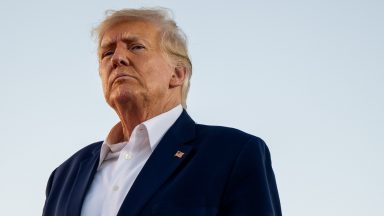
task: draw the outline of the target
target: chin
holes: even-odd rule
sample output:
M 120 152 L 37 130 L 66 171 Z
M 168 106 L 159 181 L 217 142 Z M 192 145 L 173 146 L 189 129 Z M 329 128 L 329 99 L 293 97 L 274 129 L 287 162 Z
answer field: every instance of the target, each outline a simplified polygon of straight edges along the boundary
M 115 107 L 117 105 L 131 105 L 136 103 L 140 101 L 140 94 L 136 91 L 131 91 L 126 89 L 118 88 L 119 89 L 114 89 L 110 94 L 108 98 L 108 103 L 111 107 Z

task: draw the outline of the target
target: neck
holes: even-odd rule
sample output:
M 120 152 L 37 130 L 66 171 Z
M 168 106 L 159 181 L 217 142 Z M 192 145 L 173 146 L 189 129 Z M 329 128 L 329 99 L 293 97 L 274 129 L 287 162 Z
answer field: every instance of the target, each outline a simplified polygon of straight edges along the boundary
M 180 104 L 180 101 L 173 101 L 171 100 L 166 103 L 161 104 L 159 103 L 149 104 L 145 104 L 141 106 L 137 106 L 136 104 L 115 104 L 114 108 L 119 117 L 120 121 L 120 125 L 122 130 L 122 134 L 118 137 L 120 138 L 113 143 L 130 140 L 129 139 L 132 132 L 135 127 L 143 122 L 163 113 L 168 111 Z

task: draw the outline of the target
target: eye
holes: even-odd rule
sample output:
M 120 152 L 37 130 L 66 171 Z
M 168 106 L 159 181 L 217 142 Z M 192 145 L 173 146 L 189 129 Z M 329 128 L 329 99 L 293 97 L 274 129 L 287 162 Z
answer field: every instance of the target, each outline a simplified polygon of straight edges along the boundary
M 107 57 L 108 56 L 113 55 L 114 52 L 112 50 L 108 50 L 108 51 L 103 52 L 101 58 Z
M 141 44 L 135 44 L 131 46 L 130 49 L 130 50 L 135 51 L 137 51 L 145 49 L 145 46 Z

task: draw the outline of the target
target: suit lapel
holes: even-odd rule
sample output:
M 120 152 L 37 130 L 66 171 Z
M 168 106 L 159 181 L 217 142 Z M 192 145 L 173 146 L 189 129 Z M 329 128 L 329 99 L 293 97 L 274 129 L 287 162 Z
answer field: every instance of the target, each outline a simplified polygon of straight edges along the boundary
M 75 182 L 68 200 L 69 204 L 67 210 L 67 215 L 71 215 L 76 216 L 81 214 L 81 210 L 84 198 L 89 187 L 93 179 L 96 172 L 99 159 L 100 155 L 100 147 L 92 152 L 92 155 L 80 162 L 78 172 L 76 176 Z
M 188 160 L 193 146 L 185 145 L 185 144 L 193 139 L 195 135 L 195 124 L 184 109 L 182 114 L 171 128 L 166 133 L 148 160 L 139 174 L 127 195 L 119 211 L 118 215 L 138 215 L 147 202 L 149 201 L 151 197 L 160 187 L 176 170 L 179 166 Z

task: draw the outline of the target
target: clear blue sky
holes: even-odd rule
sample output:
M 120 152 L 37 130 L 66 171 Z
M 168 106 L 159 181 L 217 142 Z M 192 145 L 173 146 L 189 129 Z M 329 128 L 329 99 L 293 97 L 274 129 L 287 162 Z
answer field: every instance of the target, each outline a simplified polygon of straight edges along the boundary
M 104 1 L 98 0 L 34 1 L 2 0 L 0 4 L 0 74 L 0 136 L 1 140 L 0 173 L 0 215 L 40 215 L 45 197 L 44 192 L 46 183 L 51 171 L 77 150 L 95 141 L 102 140 L 117 120 L 115 113 L 105 104 L 97 71 L 96 44 L 89 31 L 103 19 L 105 10 L 145 6 L 163 6 L 172 9 L 176 20 L 188 36 L 191 56 L 194 68 L 188 110 L 196 122 L 235 127 L 263 138 L 270 148 L 283 210 L 285 216 L 364 215 L 384 215 L 383 205 L 384 189 L 384 38 L 384 0 L 335 0 L 218 1 L 152 1 L 148 0 Z

